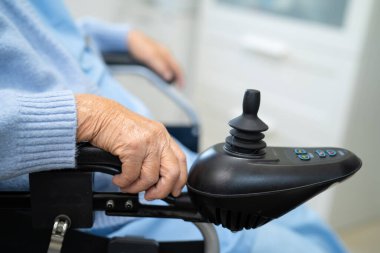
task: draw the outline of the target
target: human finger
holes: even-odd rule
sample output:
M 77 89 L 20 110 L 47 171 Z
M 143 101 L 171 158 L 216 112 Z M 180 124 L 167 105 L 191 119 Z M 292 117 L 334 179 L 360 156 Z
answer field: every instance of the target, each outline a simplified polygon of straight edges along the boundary
M 180 174 L 179 164 L 178 160 L 176 156 L 170 147 L 166 147 L 161 157 L 160 176 L 158 182 L 153 186 L 146 191 L 145 198 L 148 200 L 165 198 L 167 196 L 172 192 L 179 178 Z
M 158 152 L 152 152 L 147 155 L 144 160 L 141 167 L 141 171 L 138 179 L 136 179 L 133 183 L 128 186 L 123 188 L 122 191 L 132 193 L 136 193 L 141 192 L 148 189 L 152 186 L 156 184 L 159 178 L 160 166 L 160 156 Z
M 173 151 L 177 157 L 179 164 L 180 171 L 180 175 L 178 180 L 174 187 L 173 192 L 172 191 L 173 196 L 177 197 L 181 194 L 182 190 L 182 189 L 185 185 L 187 181 L 187 173 L 188 175 L 187 168 L 187 162 L 185 154 L 183 152 L 175 141 L 174 139 L 172 142 L 172 146 L 171 146 Z
M 173 73 L 173 77 L 176 82 L 180 87 L 184 87 L 184 78 L 183 73 L 180 66 L 169 51 L 164 48 L 161 49 L 161 54 L 162 54 L 164 59 L 165 59 L 166 64 L 168 65 L 170 69 Z
M 162 57 L 159 55 L 156 56 L 152 58 L 148 63 L 149 66 L 155 71 L 164 79 L 167 81 L 171 81 L 172 80 L 174 76 L 174 72 L 173 71 L 166 60 Z
M 114 176 L 112 180 L 114 184 L 118 186 L 122 190 L 130 185 L 134 182 L 140 177 L 141 169 L 143 161 L 143 154 L 141 154 L 141 149 L 136 149 L 134 152 L 130 152 L 123 154 L 119 157 L 122 163 L 122 170 L 120 174 Z

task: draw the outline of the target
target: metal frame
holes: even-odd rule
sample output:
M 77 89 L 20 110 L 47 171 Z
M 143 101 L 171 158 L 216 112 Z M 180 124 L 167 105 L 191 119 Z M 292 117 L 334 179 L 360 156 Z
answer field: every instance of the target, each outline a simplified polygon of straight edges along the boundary
M 115 64 L 117 65 L 109 65 L 110 72 L 117 75 L 136 75 L 142 77 L 148 81 L 163 94 L 169 98 L 186 114 L 189 119 L 191 124 L 199 126 L 199 122 L 200 122 L 199 118 L 196 113 L 194 108 L 188 100 L 172 86 L 171 86 L 154 72 L 147 67 L 140 65 L 121 65 Z

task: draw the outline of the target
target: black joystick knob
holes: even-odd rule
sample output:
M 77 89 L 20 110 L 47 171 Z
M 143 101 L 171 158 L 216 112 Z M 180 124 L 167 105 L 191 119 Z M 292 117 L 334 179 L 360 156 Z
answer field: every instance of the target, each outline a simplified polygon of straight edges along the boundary
M 265 154 L 265 150 L 266 144 L 262 139 L 264 138 L 264 134 L 261 132 L 268 130 L 268 126 L 257 116 L 260 104 L 260 92 L 256 90 L 250 89 L 245 92 L 243 103 L 243 111 L 242 115 L 231 120 L 229 124 L 233 129 L 229 130 L 231 135 L 226 138 L 226 142 L 224 146 L 225 150 L 236 155 L 246 157 L 254 157 L 261 156 Z

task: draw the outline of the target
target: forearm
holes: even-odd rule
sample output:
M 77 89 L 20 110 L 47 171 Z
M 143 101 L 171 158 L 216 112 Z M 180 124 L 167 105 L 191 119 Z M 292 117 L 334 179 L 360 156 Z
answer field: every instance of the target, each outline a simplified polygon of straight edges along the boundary
M 86 17 L 78 20 L 77 24 L 83 33 L 91 38 L 102 52 L 119 51 L 128 51 L 127 38 L 126 40 L 130 27 L 125 24 L 115 24 L 103 21 L 90 17 Z
M 33 94 L 28 94 L 5 90 L 0 90 L 0 108 L 0 150 L 0 179 L 5 179 L 32 172 L 52 169 L 71 168 L 75 167 L 75 154 L 76 132 L 76 113 L 74 95 L 69 91 L 64 91 Z

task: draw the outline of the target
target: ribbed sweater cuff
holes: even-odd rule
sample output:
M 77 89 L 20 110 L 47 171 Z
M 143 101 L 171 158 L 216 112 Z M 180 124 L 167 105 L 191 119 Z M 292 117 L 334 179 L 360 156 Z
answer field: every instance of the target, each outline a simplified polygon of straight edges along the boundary
M 76 110 L 74 97 L 71 91 L 59 91 L 39 94 L 23 95 L 18 96 L 19 112 L 19 121 L 17 125 L 17 146 L 19 157 L 18 161 L 21 174 L 51 169 L 70 168 L 75 167 L 76 127 L 77 123 L 76 118 Z

